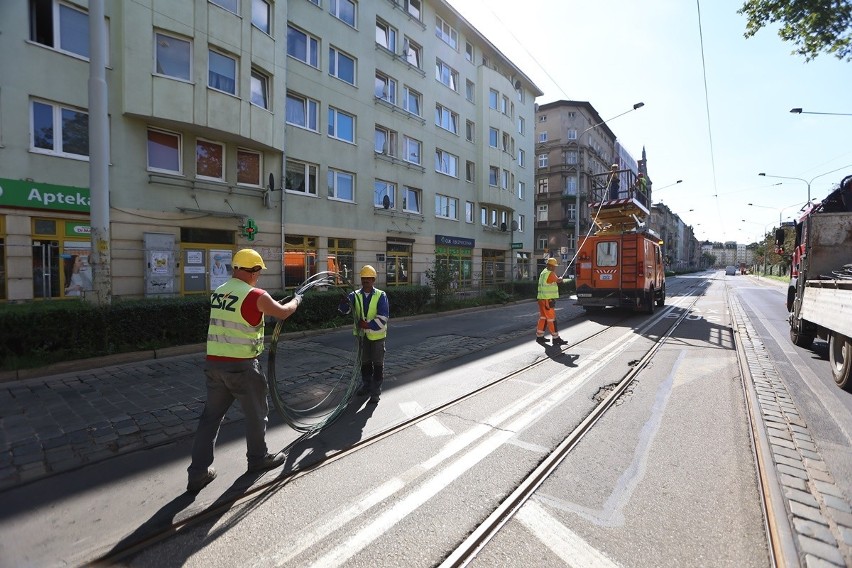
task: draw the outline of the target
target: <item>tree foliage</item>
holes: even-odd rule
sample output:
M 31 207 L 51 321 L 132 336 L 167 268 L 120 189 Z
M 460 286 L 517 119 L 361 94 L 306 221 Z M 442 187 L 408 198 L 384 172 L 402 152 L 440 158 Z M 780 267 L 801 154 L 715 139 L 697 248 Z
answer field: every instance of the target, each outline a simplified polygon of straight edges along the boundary
M 746 38 L 752 37 L 762 28 L 775 23 L 780 25 L 778 35 L 785 41 L 793 42 L 796 48 L 791 52 L 802 56 L 809 62 L 823 52 L 832 54 L 839 59 L 848 61 L 852 60 L 852 0 L 746 0 L 738 13 L 746 16 L 748 20 L 744 34 Z

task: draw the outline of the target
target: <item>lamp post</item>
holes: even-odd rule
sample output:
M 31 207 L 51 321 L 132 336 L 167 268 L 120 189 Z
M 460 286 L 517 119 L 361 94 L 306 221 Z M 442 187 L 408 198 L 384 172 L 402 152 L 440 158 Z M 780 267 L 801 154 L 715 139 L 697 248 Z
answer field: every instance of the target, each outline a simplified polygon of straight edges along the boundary
M 852 116 L 852 113 L 837 113 L 827 112 L 805 111 L 801 107 L 791 108 L 790 113 L 797 114 L 814 114 L 823 115 L 844 116 Z
M 841 170 L 852 166 L 851 164 L 815 176 L 809 180 L 802 178 L 796 177 L 772 175 L 762 172 L 757 175 L 771 178 L 796 180 L 804 182 L 807 186 L 808 194 L 808 198 L 807 202 L 811 203 L 811 183 L 818 178 Z
M 581 140 L 585 134 L 606 123 L 638 109 L 644 106 L 644 102 L 637 102 L 629 109 L 608 119 L 597 123 L 584 130 L 577 138 L 578 156 L 579 167 L 577 179 L 577 186 L 575 200 L 576 207 L 575 214 L 574 239 L 575 239 L 575 259 L 579 251 L 580 244 L 579 240 L 580 224 L 580 210 L 581 178 L 580 174 L 582 171 L 583 165 L 580 159 L 582 151 Z

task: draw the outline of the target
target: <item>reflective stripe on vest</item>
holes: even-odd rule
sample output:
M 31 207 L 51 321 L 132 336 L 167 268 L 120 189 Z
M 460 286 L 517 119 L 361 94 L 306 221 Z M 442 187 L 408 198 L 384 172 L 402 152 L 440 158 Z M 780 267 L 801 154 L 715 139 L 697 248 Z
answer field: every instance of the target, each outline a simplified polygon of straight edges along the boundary
M 364 295 L 355 291 L 355 310 L 359 320 L 364 319 L 371 323 L 377 316 L 377 309 L 380 297 L 384 295 L 383 291 L 374 288 L 367 311 L 366 319 L 363 314 L 363 305 Z M 366 338 L 370 340 L 376 340 L 385 338 L 387 334 L 386 324 L 381 330 L 377 331 L 369 329 L 364 330 Z M 356 325 L 353 330 L 353 335 L 358 335 L 360 328 Z
M 257 326 L 250 325 L 242 316 L 241 307 L 246 298 L 253 287 L 238 279 L 232 278 L 217 288 L 211 295 L 211 307 L 207 341 L 207 355 L 244 359 L 256 358 L 263 350 L 264 329 L 263 318 Z
M 541 273 L 539 278 L 537 299 L 558 299 L 559 295 L 558 286 L 557 282 L 549 283 L 546 281 L 551 273 L 551 271 L 545 268 Z

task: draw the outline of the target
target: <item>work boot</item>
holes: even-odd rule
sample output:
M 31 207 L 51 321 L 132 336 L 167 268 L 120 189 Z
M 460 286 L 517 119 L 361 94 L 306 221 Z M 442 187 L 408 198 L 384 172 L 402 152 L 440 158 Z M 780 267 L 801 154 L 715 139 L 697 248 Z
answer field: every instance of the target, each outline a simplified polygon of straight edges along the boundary
M 535 340 L 538 343 L 542 345 L 546 345 L 547 343 L 545 337 L 541 336 L 537 336 Z
M 379 394 L 375 394 L 371 395 L 369 401 L 367 401 L 371 404 L 378 404 L 380 398 Z
M 215 468 L 211 467 L 208 468 L 206 473 L 199 477 L 191 477 L 188 479 L 187 490 L 189 492 L 197 492 L 204 488 L 216 478 L 217 474 Z
M 262 459 L 262 460 L 256 463 L 250 463 L 247 470 L 251 473 L 260 472 L 278 467 L 284 463 L 286 458 L 284 452 L 280 452 L 276 454 L 267 453 Z
M 556 338 L 553 338 L 552 343 L 555 347 L 556 346 L 566 345 L 568 342 L 563 339 L 559 337 L 555 337 Z
M 356 392 L 356 396 L 365 396 L 370 393 L 369 392 L 369 386 L 362 382 L 360 387 L 359 388 Z

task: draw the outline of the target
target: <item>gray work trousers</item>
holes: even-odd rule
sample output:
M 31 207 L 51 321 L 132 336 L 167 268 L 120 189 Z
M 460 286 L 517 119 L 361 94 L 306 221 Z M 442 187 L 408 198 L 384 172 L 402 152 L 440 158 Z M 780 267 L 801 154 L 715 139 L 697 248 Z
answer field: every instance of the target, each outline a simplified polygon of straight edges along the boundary
M 249 466 L 262 463 L 267 451 L 265 436 L 269 408 L 267 399 L 268 389 L 266 378 L 257 359 L 250 359 L 243 361 L 207 361 L 205 369 L 207 392 L 207 401 L 199 420 L 192 451 L 192 461 L 188 469 L 190 478 L 204 475 L 214 459 L 214 448 L 221 424 L 226 413 L 235 400 L 238 400 L 245 416 L 246 454 Z

